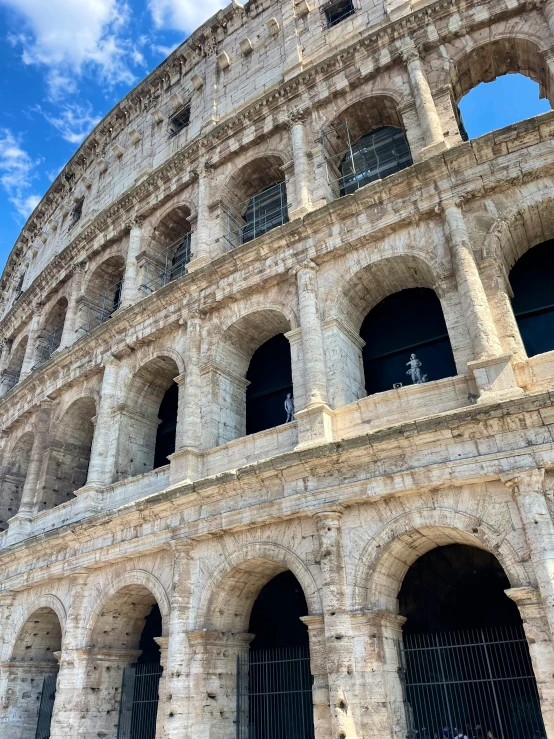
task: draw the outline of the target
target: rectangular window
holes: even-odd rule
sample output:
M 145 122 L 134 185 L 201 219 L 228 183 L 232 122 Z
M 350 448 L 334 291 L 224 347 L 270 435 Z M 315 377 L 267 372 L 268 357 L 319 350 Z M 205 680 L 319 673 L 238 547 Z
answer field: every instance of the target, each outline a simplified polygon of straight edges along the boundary
M 169 126 L 170 137 L 175 136 L 189 126 L 191 114 L 191 109 L 190 105 L 186 105 L 176 114 L 170 119 Z
M 324 9 L 328 27 L 333 27 L 355 13 L 355 8 L 352 0 L 335 0 L 328 4 Z

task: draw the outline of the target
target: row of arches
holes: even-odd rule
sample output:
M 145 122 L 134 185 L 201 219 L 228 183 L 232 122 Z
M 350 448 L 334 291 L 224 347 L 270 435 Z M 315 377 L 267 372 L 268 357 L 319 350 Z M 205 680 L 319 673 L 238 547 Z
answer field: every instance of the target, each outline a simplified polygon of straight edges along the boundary
M 388 574 L 398 609 L 386 616 L 398 625 L 388 635 L 379 628 L 379 640 L 398 633 L 400 650 L 388 654 L 386 669 L 383 660 L 388 647 L 383 642 L 369 664 L 354 665 L 359 695 L 366 695 L 366 672 L 386 670 L 404 683 L 404 695 L 395 717 L 409 734 L 440 737 L 460 734 L 476 739 L 485 739 L 489 732 L 504 739 L 545 736 L 540 701 L 521 616 L 515 603 L 506 594 L 511 584 L 496 556 L 486 549 L 461 541 L 461 533 L 433 528 L 427 544 L 401 564 L 398 572 Z M 192 664 L 188 678 L 194 683 L 189 714 L 219 735 L 255 736 L 264 739 L 309 739 L 315 736 L 313 690 L 319 690 L 336 668 L 325 661 L 332 658 L 309 625 L 322 611 L 322 600 L 301 570 L 295 573 L 283 561 L 251 558 L 235 566 L 206 595 L 205 624 L 187 633 L 195 646 L 190 659 L 200 661 L 197 669 Z M 82 724 L 110 739 L 136 735 L 140 724 L 141 739 L 156 739 L 160 682 L 166 669 L 169 605 L 160 587 L 148 587 L 148 578 L 134 582 L 130 572 L 123 583 L 117 582 L 92 610 L 81 654 L 89 661 L 89 673 L 96 674 L 93 692 L 84 690 L 79 704 Z M 3 668 L 4 717 L 16 739 L 33 739 L 39 721 L 49 723 L 56 705 L 45 706 L 44 687 L 58 671 L 58 661 L 63 651 L 65 612 L 60 602 L 44 603 L 29 614 L 13 636 Z M 367 699 L 377 712 L 382 701 L 393 704 L 401 685 L 390 684 Z M 201 631 L 225 648 L 213 662 L 201 649 Z M 439 680 L 437 653 L 451 685 L 446 699 L 444 678 Z M 371 726 L 372 715 L 357 720 Z M 209 701 L 197 700 L 207 689 Z
M 387 271 L 387 260 L 376 270 L 363 272 L 353 287 L 354 294 L 344 307 L 344 317 L 360 336 L 359 362 L 348 369 L 362 396 L 385 392 L 402 385 L 423 384 L 455 376 L 458 371 L 441 301 L 432 288 L 415 286 L 391 293 L 398 284 L 398 275 Z M 215 435 L 210 443 L 214 446 L 294 421 L 294 401 L 302 408 L 300 370 L 288 336 L 294 326 L 281 312 L 268 309 L 244 316 L 229 327 L 220 339 L 214 356 L 220 370 L 216 395 L 199 400 L 207 416 L 213 412 L 205 404 L 213 403 L 219 419 Z M 135 477 L 167 465 L 176 448 L 179 402 L 178 378 L 183 370 L 173 356 L 161 354 L 142 365 L 126 383 L 117 436 L 113 441 L 117 446 L 113 481 Z M 94 435 L 94 419 L 98 410 L 98 399 L 94 394 L 77 400 L 54 422 L 40 477 L 39 511 L 65 503 L 86 483 Z M 513 310 L 528 356 L 554 350 L 554 271 L 552 267 L 553 242 L 545 242 L 529 250 L 517 262 L 509 275 L 513 290 Z M 20 436 L 7 455 L 4 465 L 2 527 L 18 510 L 35 439 L 31 429 Z M 408 285 L 426 284 L 418 264 L 416 269 L 407 271 L 402 281 Z

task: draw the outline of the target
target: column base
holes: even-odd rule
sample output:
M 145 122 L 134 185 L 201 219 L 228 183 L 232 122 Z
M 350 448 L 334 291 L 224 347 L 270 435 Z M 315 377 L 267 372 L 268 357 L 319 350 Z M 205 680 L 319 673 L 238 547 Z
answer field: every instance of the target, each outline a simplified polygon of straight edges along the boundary
M 102 497 L 104 488 L 95 484 L 88 484 L 74 492 L 75 496 L 79 499 L 80 504 L 87 512 L 94 513 L 101 511 Z
M 469 362 L 468 367 L 476 382 L 479 392 L 478 403 L 502 400 L 522 396 L 524 391 L 517 383 L 511 362 L 512 354 L 505 354 Z
M 187 266 L 187 273 L 191 273 L 198 270 L 207 265 L 210 261 L 209 257 L 205 256 L 202 256 L 192 260 Z
M 6 534 L 6 547 L 18 541 L 26 539 L 30 536 L 31 532 L 33 517 L 33 513 L 29 511 L 19 511 L 18 513 L 7 521 L 8 527 Z
M 296 449 L 300 450 L 327 443 L 333 440 L 333 425 L 334 413 L 328 405 L 324 404 L 317 404 L 306 408 L 295 413 L 295 418 L 298 425 L 298 438 L 299 442 Z
M 181 483 L 189 483 L 199 479 L 202 475 L 202 464 L 203 454 L 196 449 L 186 448 L 176 452 L 168 457 L 170 461 L 170 472 L 169 485 L 175 485 Z
M 296 209 L 289 212 L 289 221 L 291 222 L 298 219 L 301 219 L 310 212 L 311 212 L 312 208 L 307 206 L 302 206 Z
M 418 155 L 419 162 L 431 157 L 449 148 L 447 142 L 444 140 L 438 142 L 425 147 L 421 149 Z

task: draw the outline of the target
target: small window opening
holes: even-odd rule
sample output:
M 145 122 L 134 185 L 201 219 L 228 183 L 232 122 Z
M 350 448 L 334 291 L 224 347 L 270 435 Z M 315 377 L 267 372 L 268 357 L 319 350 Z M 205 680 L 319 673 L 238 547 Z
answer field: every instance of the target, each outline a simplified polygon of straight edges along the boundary
M 170 120 L 169 126 L 170 132 L 170 137 L 176 136 L 176 135 L 189 126 L 191 115 L 191 109 L 190 105 L 186 105 L 174 116 Z
M 355 13 L 355 8 L 352 0 L 336 0 L 328 4 L 324 9 L 328 27 L 333 27 Z
M 71 230 L 81 218 L 83 210 L 84 202 L 84 196 L 77 201 L 73 210 L 71 214 L 71 220 L 69 226 L 69 230 Z

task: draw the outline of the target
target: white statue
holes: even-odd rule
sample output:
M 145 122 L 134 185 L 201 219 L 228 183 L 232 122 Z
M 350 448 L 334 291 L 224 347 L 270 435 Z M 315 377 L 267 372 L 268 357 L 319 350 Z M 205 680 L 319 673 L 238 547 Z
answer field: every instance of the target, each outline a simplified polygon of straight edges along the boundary
M 406 364 L 409 368 L 406 373 L 406 374 L 410 376 L 413 384 L 423 384 L 427 382 L 427 375 L 422 375 L 421 368 L 422 364 L 417 358 L 415 354 L 411 354 L 411 358 Z
M 287 415 L 286 422 L 287 423 L 293 422 L 295 420 L 294 416 L 295 410 L 293 397 L 291 393 L 288 393 L 284 405 L 284 407 Z

